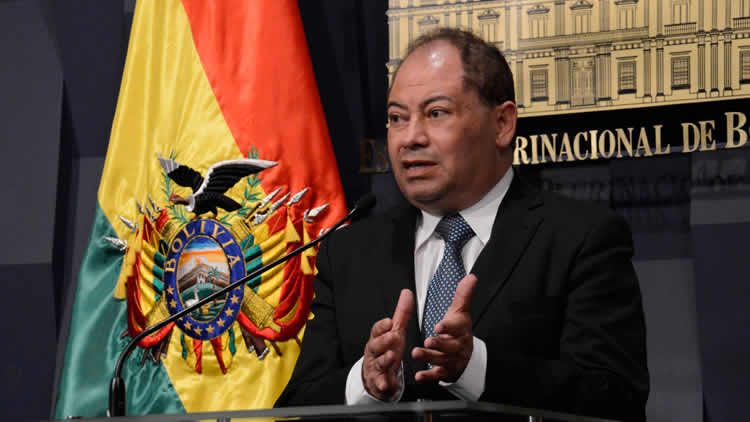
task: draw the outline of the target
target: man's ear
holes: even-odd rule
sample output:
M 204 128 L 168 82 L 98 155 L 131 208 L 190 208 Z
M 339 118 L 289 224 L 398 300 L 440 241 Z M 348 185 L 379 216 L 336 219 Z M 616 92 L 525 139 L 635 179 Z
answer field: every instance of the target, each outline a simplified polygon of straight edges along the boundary
M 506 150 L 512 145 L 516 130 L 517 116 L 518 112 L 515 104 L 511 101 L 507 101 L 502 104 L 495 107 L 494 112 L 495 122 L 497 131 L 496 140 L 496 146 L 502 150 Z

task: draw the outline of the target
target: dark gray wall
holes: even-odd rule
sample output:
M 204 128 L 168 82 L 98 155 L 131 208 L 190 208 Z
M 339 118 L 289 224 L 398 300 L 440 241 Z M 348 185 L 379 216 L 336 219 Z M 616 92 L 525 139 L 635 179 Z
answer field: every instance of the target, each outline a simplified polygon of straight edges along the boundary
M 0 331 L 5 347 L 0 348 L 0 391 L 2 414 L 10 420 L 47 417 L 55 364 L 56 334 L 55 280 L 53 276 L 55 211 L 60 144 L 60 127 L 63 83 L 53 35 L 43 17 L 45 4 L 39 1 L 0 1 L 0 28 L 4 29 L 0 42 L 0 148 L 0 196 L 4 199 L 0 230 L 4 241 L 0 258 L 0 309 L 7 313 L 0 321 Z
M 4 240 L 0 257 L 1 309 L 9 313 L 0 323 L 0 332 L 11 346 L 0 348 L 0 414 L 6 420 L 40 420 L 49 417 L 56 375 L 58 342 L 66 339 L 65 298 L 77 271 L 93 217 L 97 188 L 115 106 L 124 57 L 125 40 L 123 4 L 117 1 L 2 0 L 0 4 L 0 58 L 0 150 L 3 208 L 0 224 Z

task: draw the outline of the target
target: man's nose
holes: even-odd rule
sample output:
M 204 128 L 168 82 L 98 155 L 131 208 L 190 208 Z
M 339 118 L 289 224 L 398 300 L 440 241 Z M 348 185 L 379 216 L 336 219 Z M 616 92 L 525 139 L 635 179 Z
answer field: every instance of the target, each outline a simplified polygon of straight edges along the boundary
M 424 119 L 417 117 L 410 119 L 407 129 L 405 143 L 404 147 L 409 148 L 416 148 L 424 146 L 428 143 L 428 139 Z

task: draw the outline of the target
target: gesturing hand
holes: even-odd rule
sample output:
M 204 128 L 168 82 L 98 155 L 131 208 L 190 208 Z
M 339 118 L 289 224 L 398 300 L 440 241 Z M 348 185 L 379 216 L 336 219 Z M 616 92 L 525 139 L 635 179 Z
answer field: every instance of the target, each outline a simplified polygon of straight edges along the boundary
M 371 330 L 371 335 L 365 347 L 362 369 L 362 380 L 365 388 L 369 394 L 378 399 L 385 401 L 390 400 L 400 387 L 401 382 L 398 375 L 406 342 L 406 328 L 410 317 L 414 309 L 414 300 L 412 291 L 406 289 L 401 291 L 400 297 L 392 318 L 385 318 L 375 323 Z
M 467 366 L 473 351 L 472 321 L 469 313 L 471 296 L 478 279 L 473 274 L 469 274 L 459 282 L 451 305 L 440 322 L 435 325 L 434 330 L 438 337 L 428 337 L 424 343 L 424 348 L 414 348 L 411 355 L 415 359 L 425 361 L 433 365 L 430 369 L 417 372 L 415 378 L 417 382 L 437 381 L 454 382 L 459 378 Z

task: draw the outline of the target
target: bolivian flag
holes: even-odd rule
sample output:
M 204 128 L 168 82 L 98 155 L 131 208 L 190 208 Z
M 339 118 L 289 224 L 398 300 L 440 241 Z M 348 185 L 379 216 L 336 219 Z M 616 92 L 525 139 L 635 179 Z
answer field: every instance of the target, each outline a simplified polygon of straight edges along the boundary
M 345 214 L 344 200 L 311 66 L 296 0 L 251 1 L 143 0 L 137 3 L 122 84 L 98 197 L 97 211 L 79 280 L 54 417 L 105 415 L 109 383 L 118 357 L 129 340 L 155 322 L 187 306 L 318 235 Z M 127 413 L 131 415 L 272 407 L 290 377 L 297 358 L 312 295 L 311 282 L 314 272 L 314 248 L 145 338 L 125 364 L 123 376 L 127 389 Z

